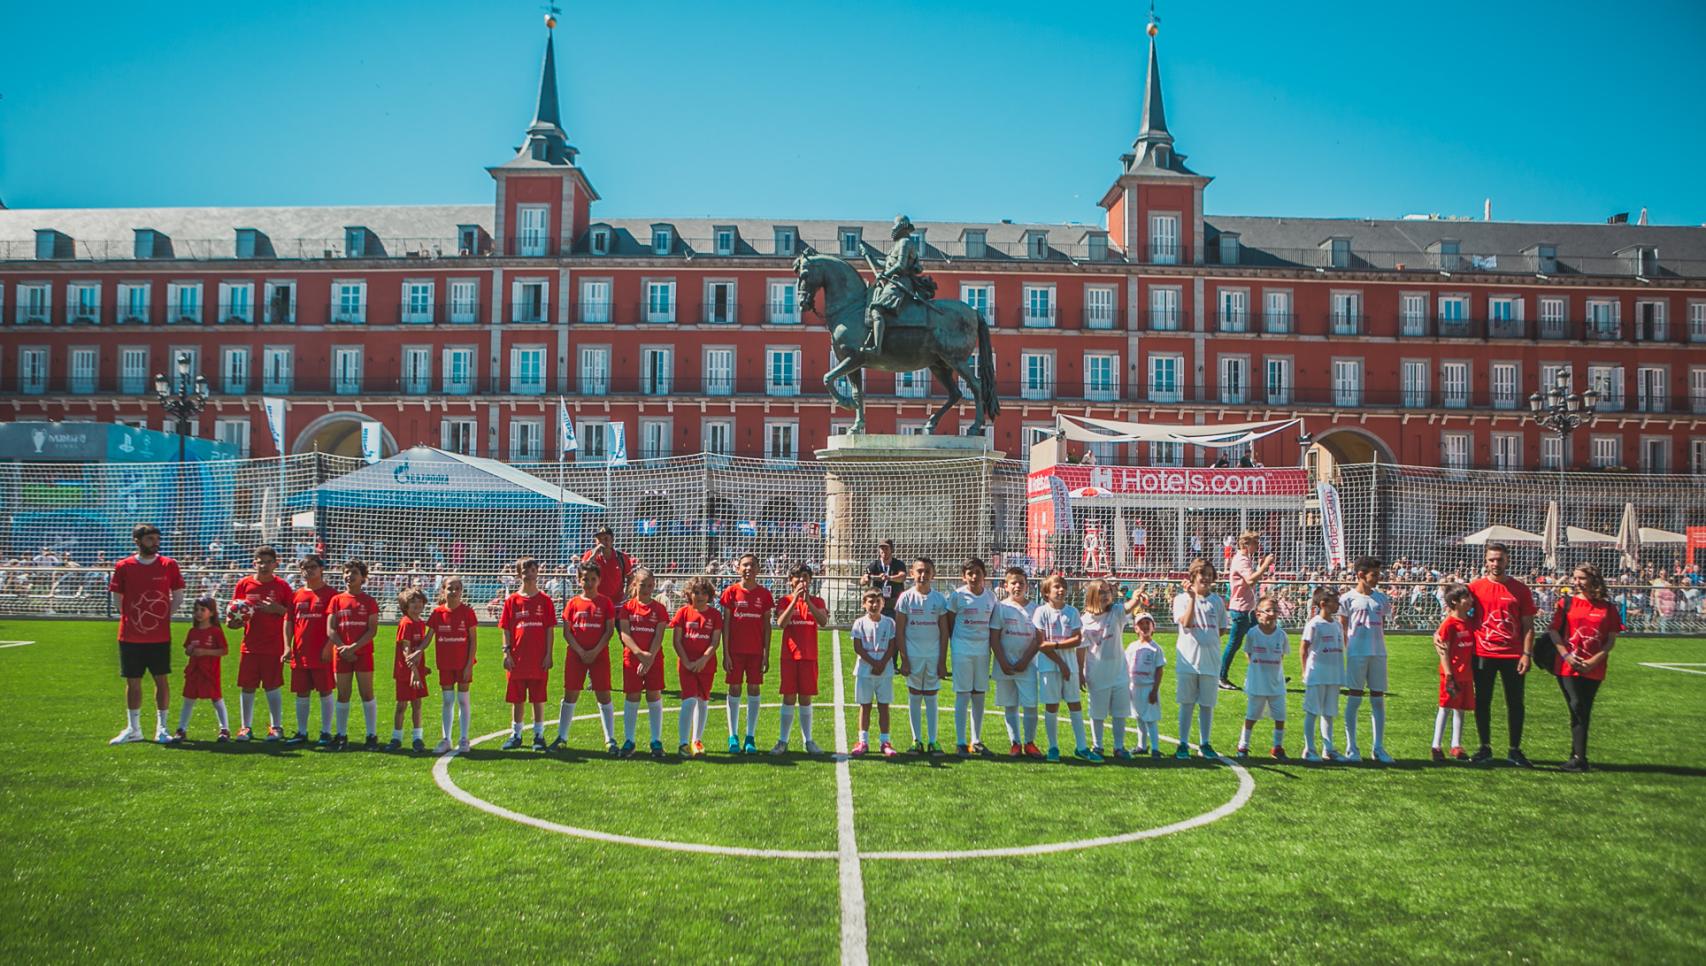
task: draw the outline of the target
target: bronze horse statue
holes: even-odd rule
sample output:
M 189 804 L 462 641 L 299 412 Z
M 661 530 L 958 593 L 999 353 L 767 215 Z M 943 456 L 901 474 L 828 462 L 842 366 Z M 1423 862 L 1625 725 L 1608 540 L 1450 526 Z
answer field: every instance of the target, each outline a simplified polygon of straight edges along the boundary
M 961 378 L 973 391 L 976 415 L 966 435 L 982 435 L 987 421 L 999 413 L 989 326 L 980 313 L 964 301 L 932 298 L 928 303 L 909 302 L 888 326 L 882 354 L 863 348 L 868 330 L 868 286 L 858 271 L 844 260 L 807 249 L 794 260 L 802 311 L 817 312 L 815 297 L 820 290 L 826 294 L 823 314 L 830 331 L 833 364 L 824 375 L 824 383 L 836 405 L 855 411 L 856 418 L 848 433 L 865 433 L 864 393 L 861 379 L 849 378 L 846 392 L 837 384 L 841 378 L 862 369 L 907 372 L 928 368 L 947 390 L 948 400 L 929 418 L 926 431 L 934 434 L 943 416 L 965 398 L 958 385 Z M 971 361 L 974 352 L 978 361 L 974 372 Z

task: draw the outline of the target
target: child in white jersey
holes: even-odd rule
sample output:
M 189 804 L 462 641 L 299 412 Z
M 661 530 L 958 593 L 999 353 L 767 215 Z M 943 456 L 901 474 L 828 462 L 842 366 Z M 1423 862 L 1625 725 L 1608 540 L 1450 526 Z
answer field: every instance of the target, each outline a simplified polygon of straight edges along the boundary
M 1384 748 L 1385 712 L 1385 694 L 1388 684 L 1384 623 L 1391 613 L 1391 603 L 1387 595 L 1376 589 L 1383 565 L 1377 558 L 1366 556 L 1354 561 L 1355 588 L 1340 597 L 1340 619 L 1346 633 L 1346 699 L 1345 706 L 1346 762 L 1361 761 L 1358 740 L 1358 713 L 1365 689 L 1368 693 L 1373 727 L 1373 758 L 1385 764 L 1393 761 Z
M 949 639 L 947 602 L 941 593 L 932 588 L 935 571 L 932 559 L 920 557 L 912 565 L 914 585 L 902 593 L 895 603 L 896 635 L 903 642 L 898 657 L 898 670 L 906 679 L 909 695 L 909 719 L 914 740 L 912 753 L 938 755 L 943 751 L 937 742 L 938 720 L 938 695 L 943 665 L 946 659 Z
M 962 567 L 964 584 L 947 595 L 950 627 L 951 675 L 954 687 L 954 713 L 957 753 L 983 755 L 988 751 L 981 739 L 986 696 L 989 684 L 991 644 L 991 627 L 998 600 L 987 584 L 987 567 L 981 559 L 971 558 Z
M 1059 761 L 1061 756 L 1058 744 L 1058 711 L 1061 703 L 1067 703 L 1075 742 L 1074 757 L 1094 763 L 1103 759 L 1088 747 L 1079 697 L 1081 676 L 1077 652 L 1083 640 L 1082 620 L 1078 610 L 1066 602 L 1066 581 L 1060 574 L 1051 574 L 1043 580 L 1040 586 L 1044 602 L 1034 612 L 1032 622 L 1041 637 L 1039 644 L 1042 655 L 1038 660 L 1038 693 L 1044 708 L 1044 726 L 1049 745 L 1046 756 L 1049 761 Z
M 1092 751 L 1099 756 L 1104 754 L 1103 737 L 1105 720 L 1111 716 L 1113 723 L 1114 756 L 1123 760 L 1131 758 L 1125 743 L 1126 722 L 1130 712 L 1129 687 L 1123 644 L 1124 610 L 1113 587 L 1104 579 L 1094 579 L 1086 585 L 1082 615 L 1083 643 L 1079 649 L 1082 676 L 1088 695 L 1093 737 Z
M 1200 556 L 1191 563 L 1182 591 L 1174 598 L 1173 615 L 1179 630 L 1176 646 L 1178 661 L 1176 692 L 1179 709 L 1179 744 L 1174 757 L 1181 760 L 1190 759 L 1190 731 L 1193 708 L 1199 725 L 1200 751 L 1203 758 L 1217 761 L 1218 756 L 1211 744 L 1212 719 L 1219 692 L 1220 638 L 1228 626 L 1227 602 L 1214 589 L 1217 573 L 1216 568 Z
M 994 673 L 996 702 L 1002 709 L 1010 744 L 1009 757 L 1042 758 L 1043 754 L 1035 743 L 1037 724 L 1037 659 L 1039 636 L 1031 620 L 1038 605 L 1030 599 L 1028 578 L 1023 568 L 1011 567 L 1005 571 L 1003 582 L 1006 596 L 999 604 L 991 629 L 992 654 L 996 667 Z M 1023 727 L 1021 731 L 1021 708 L 1023 715 Z
M 869 735 L 872 704 L 877 706 L 880 730 L 880 750 L 884 757 L 893 758 L 897 754 L 890 740 L 890 706 L 892 702 L 895 647 L 895 625 L 893 620 L 882 613 L 884 598 L 880 591 L 872 589 L 863 594 L 864 614 L 854 622 L 850 631 L 856 656 L 855 702 L 859 705 L 859 739 L 850 751 L 853 756 L 861 756 L 869 752 Z
M 1304 761 L 1321 762 L 1323 758 L 1316 748 L 1317 723 L 1325 748 L 1325 760 L 1338 761 L 1338 754 L 1333 743 L 1333 722 L 1338 712 L 1339 692 L 1344 680 L 1344 632 L 1338 618 L 1338 598 L 1330 588 L 1318 588 L 1312 598 L 1312 615 L 1302 632 L 1300 656 L 1304 672 L 1305 750 Z
M 1264 597 L 1257 602 L 1255 610 L 1256 627 L 1249 631 L 1244 642 L 1244 652 L 1248 661 L 1244 690 L 1247 696 L 1247 710 L 1241 736 L 1236 750 L 1240 758 L 1248 757 L 1252 731 L 1257 721 L 1266 715 L 1274 721 L 1274 735 L 1271 756 L 1282 761 L 1287 757 L 1283 747 L 1286 713 L 1284 658 L 1289 652 L 1286 634 L 1278 622 L 1278 603 L 1273 597 Z
M 1153 638 L 1155 623 L 1153 616 L 1146 611 L 1137 611 L 1133 620 L 1138 639 L 1125 650 L 1131 707 L 1138 726 L 1138 753 L 1147 751 L 1152 758 L 1162 758 L 1159 748 L 1158 725 L 1160 715 L 1159 692 L 1166 662 L 1164 652 Z

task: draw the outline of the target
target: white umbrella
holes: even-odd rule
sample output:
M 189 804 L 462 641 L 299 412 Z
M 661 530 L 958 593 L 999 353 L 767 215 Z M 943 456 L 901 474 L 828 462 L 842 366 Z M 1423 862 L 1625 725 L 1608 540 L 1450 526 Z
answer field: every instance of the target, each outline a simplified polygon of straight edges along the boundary
M 1545 567 L 1549 570 L 1555 570 L 1558 565 L 1560 526 L 1558 501 L 1548 501 L 1543 531 L 1542 545 Z
M 1654 544 L 1683 544 L 1687 543 L 1687 537 L 1683 534 L 1657 528 L 1642 527 L 1638 531 L 1641 545 Z
M 1460 538 L 1458 542 L 1465 545 L 1484 545 L 1490 543 L 1504 543 L 1539 544 L 1543 543 L 1543 537 L 1538 534 L 1503 525 L 1492 525 Z
M 1568 545 L 1573 546 L 1602 545 L 1613 545 L 1618 541 L 1616 536 L 1569 525 L 1566 529 Z
M 1621 565 L 1627 569 L 1632 569 L 1636 566 L 1640 550 L 1641 536 L 1632 502 L 1627 502 L 1625 506 L 1616 537 L 1616 546 L 1622 556 Z

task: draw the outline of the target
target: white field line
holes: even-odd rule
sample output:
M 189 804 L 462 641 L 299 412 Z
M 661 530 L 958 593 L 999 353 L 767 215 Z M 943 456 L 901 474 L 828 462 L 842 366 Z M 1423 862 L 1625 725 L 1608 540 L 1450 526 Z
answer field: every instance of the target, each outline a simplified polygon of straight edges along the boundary
M 29 640 L 21 640 L 19 641 L 0 641 L 0 649 L 15 648 L 30 645 L 37 642 Z
M 861 859 L 856 845 L 853 799 L 845 714 L 845 677 L 842 662 L 839 630 L 832 632 L 832 655 L 838 828 L 840 905 L 841 909 L 841 962 L 846 966 L 864 966 L 868 963 L 867 944 L 866 907 L 862 881 Z
M 1700 675 L 1706 675 L 1706 670 L 1698 670 L 1698 668 L 1706 668 L 1706 663 L 1674 662 L 1639 662 L 1639 666 L 1655 669 Z

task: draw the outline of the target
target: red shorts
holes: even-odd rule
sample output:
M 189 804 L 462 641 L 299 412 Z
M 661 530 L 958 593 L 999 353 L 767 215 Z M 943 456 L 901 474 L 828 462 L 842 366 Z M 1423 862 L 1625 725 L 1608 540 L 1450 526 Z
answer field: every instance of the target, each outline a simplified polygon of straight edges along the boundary
M 217 670 L 210 673 L 186 668 L 182 696 L 186 699 L 201 699 L 222 700 L 221 680 Z
M 624 650 L 622 666 L 623 692 L 628 693 L 636 693 L 644 691 L 660 691 L 665 687 L 664 657 L 660 654 L 643 677 L 636 671 L 635 660 Z
M 428 694 L 425 674 L 419 687 L 413 686 L 408 674 L 395 674 L 394 679 L 397 701 L 404 702 L 425 698 Z M 430 672 L 430 668 L 425 670 Z
M 678 674 L 682 699 L 697 698 L 708 701 L 715 685 L 716 665 L 715 660 L 707 662 L 704 668 L 696 672 L 690 670 L 678 659 Z
M 374 669 L 373 656 L 373 649 L 370 645 L 352 660 L 347 661 L 342 659 L 335 647 L 333 654 L 333 674 L 364 673 L 372 673 Z
M 546 701 L 548 680 L 544 677 L 534 678 L 517 678 L 512 675 L 507 679 L 506 700 L 510 704 L 533 703 L 542 703 Z
M 780 667 L 780 692 L 784 695 L 815 696 L 818 692 L 818 662 L 814 659 L 809 660 L 795 659 L 784 653 L 781 658 Z
M 726 683 L 731 688 L 739 685 L 744 681 L 754 687 L 763 683 L 765 654 L 728 654 L 729 669 L 726 676 Z
M 283 684 L 283 666 L 280 654 L 270 654 L 245 653 L 240 655 L 238 674 L 238 687 L 243 690 L 254 690 L 258 688 L 267 691 L 281 688 Z
M 440 663 L 438 678 L 438 682 L 441 688 L 449 689 L 457 686 L 460 682 L 461 671 L 468 662 L 469 656 L 466 648 L 459 648 L 453 651 L 448 649 L 439 650 L 437 657 Z
M 305 668 L 292 667 L 290 676 L 292 692 L 299 696 L 306 695 L 312 692 L 323 695 L 331 692 L 334 688 L 334 676 L 330 668 L 325 667 Z
M 1439 695 L 1439 708 L 1472 711 L 1476 706 L 1472 677 L 1455 678 L 1456 696 L 1449 695 L 1446 688 L 1448 678 L 1442 674 Z
M 612 679 L 608 649 L 598 654 L 591 663 L 582 662 L 573 650 L 567 650 L 564 668 L 564 691 L 581 691 L 583 682 L 590 680 L 590 688 L 595 691 L 610 691 Z

